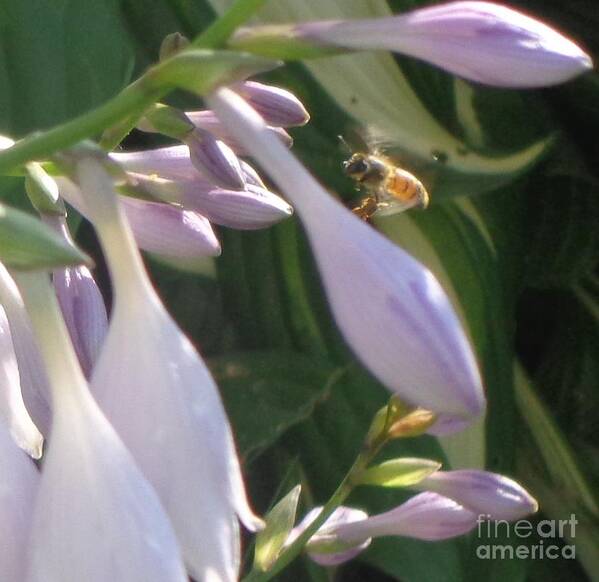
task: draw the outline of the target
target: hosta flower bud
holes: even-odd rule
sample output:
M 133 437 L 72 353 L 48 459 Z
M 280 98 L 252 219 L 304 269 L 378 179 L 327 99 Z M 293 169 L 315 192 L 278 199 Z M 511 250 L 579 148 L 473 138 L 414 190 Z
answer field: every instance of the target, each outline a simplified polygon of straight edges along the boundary
M 304 106 L 294 94 L 282 88 L 252 81 L 246 81 L 235 86 L 235 91 L 247 100 L 250 104 L 263 118 L 267 124 L 273 126 L 288 127 L 305 125 L 309 121 L 310 117 Z
M 220 254 L 220 244 L 209 223 L 204 217 L 193 212 L 165 204 L 122 197 L 124 210 L 131 223 L 134 236 L 141 249 L 167 257 L 178 258 L 194 258 L 200 256 L 216 256 Z M 59 178 L 61 193 L 65 200 L 85 216 L 89 218 L 89 212 L 79 189 L 67 178 Z
M 368 547 L 371 542 L 371 537 L 357 542 L 345 543 L 338 538 L 335 531 L 339 526 L 365 520 L 369 515 L 364 511 L 340 505 L 310 539 L 306 546 L 307 553 L 315 562 L 323 566 L 335 566 L 352 559 Z M 323 507 L 315 507 L 304 518 L 292 531 L 285 545 L 290 544 L 311 524 L 321 511 Z
M 513 480 L 505 476 L 481 470 L 457 470 L 455 471 L 439 471 L 430 475 L 415 486 L 419 489 L 433 491 L 452 499 L 476 513 L 487 516 L 491 519 L 516 520 L 538 511 L 538 503 L 523 487 Z
M 591 57 L 568 38 L 541 22 L 506 6 L 489 2 L 457 1 L 418 9 L 394 16 L 360 20 L 340 20 L 305 22 L 300 24 L 257 27 L 240 30 L 232 42 L 237 49 L 246 48 L 258 53 L 299 58 L 303 56 L 319 56 L 335 50 L 388 50 L 420 58 L 467 79 L 489 85 L 518 88 L 549 86 L 564 82 L 592 68 Z
M 245 186 L 245 182 L 239 161 L 233 150 L 222 141 L 214 138 L 210 133 L 197 129 L 186 136 L 185 142 L 189 148 L 191 162 L 205 178 L 222 187 L 242 190 Z
M 85 375 L 89 376 L 105 337 L 108 325 L 107 312 L 101 292 L 88 267 L 84 265 L 55 269 L 52 276 L 53 283 L 57 296 L 72 342 Z M 42 218 L 60 233 L 66 241 L 72 242 L 68 229 L 65 218 L 57 215 L 47 215 Z
M 434 426 L 438 432 L 460 429 L 484 411 L 485 399 L 475 358 L 465 333 L 445 292 L 429 270 L 333 199 L 305 170 L 293 156 L 266 132 L 263 120 L 238 95 L 227 89 L 221 89 L 208 100 L 221 119 L 246 147 L 251 148 L 254 156 L 295 206 L 304 224 L 316 258 L 335 319 L 345 338 L 357 356 L 381 382 L 411 405 L 423 407 L 436 413 L 439 419 Z

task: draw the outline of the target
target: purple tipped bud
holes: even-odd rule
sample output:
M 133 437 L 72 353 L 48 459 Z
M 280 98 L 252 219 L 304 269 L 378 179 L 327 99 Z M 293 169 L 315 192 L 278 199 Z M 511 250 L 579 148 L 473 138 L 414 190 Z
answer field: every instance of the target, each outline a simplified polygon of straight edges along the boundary
M 295 27 L 293 36 L 329 45 L 354 49 L 380 49 L 394 51 L 425 60 L 464 78 L 489 85 L 518 88 L 543 87 L 564 82 L 593 68 L 591 58 L 573 42 L 545 24 L 508 7 L 488 2 L 465 1 L 442 4 L 417 10 L 396 16 L 365 20 L 316 22 L 301 24 Z
M 278 87 L 251 81 L 247 81 L 236 86 L 235 90 L 260 114 L 268 125 L 280 127 L 304 126 L 310 119 L 309 114 L 297 97 L 287 90 Z
M 200 180 L 201 177 L 197 169 L 193 164 L 190 158 L 189 148 L 184 145 L 180 145 L 151 150 L 111 153 L 111 158 L 120 164 L 128 172 L 149 175 L 169 180 Z M 263 188 L 267 188 L 254 168 L 244 160 L 239 160 L 244 179 L 248 183 Z M 205 179 L 206 187 L 213 187 L 212 183 Z
M 239 143 L 235 138 L 220 122 L 214 112 L 207 110 L 202 111 L 195 111 L 185 112 L 188 118 L 197 128 L 208 131 L 218 139 L 222 140 L 240 155 L 250 155 L 250 152 Z M 286 147 L 290 148 L 293 144 L 293 138 L 283 129 L 279 127 L 269 127 L 269 131 L 281 141 Z
M 339 540 L 335 533 L 338 526 L 365 520 L 369 515 L 364 511 L 340 505 L 310 539 L 306 547 L 309 557 L 321 566 L 335 566 L 352 559 L 368 547 L 371 542 L 371 538 L 357 542 L 346 543 Z M 297 526 L 293 529 L 284 545 L 289 546 L 314 520 L 320 513 L 323 507 L 316 507 L 309 512 Z
M 239 161 L 233 150 L 222 141 L 214 138 L 210 133 L 202 130 L 196 129 L 186 137 L 186 143 L 189 148 L 191 162 L 205 178 L 220 186 L 227 188 L 241 190 L 245 188 L 245 182 Z
M 221 253 L 220 245 L 209 222 L 202 216 L 194 212 L 181 209 L 170 205 L 124 197 L 119 197 L 132 229 L 136 241 L 141 249 L 167 257 L 178 259 L 193 259 L 204 256 L 217 256 Z M 64 199 L 86 217 L 90 214 L 80 191 L 69 179 L 59 178 L 60 190 Z
M 417 488 L 433 491 L 452 499 L 476 513 L 487 515 L 490 519 L 517 520 L 538 510 L 538 503 L 523 487 L 513 480 L 502 475 L 478 470 L 457 470 L 445 472 L 441 471 L 434 473 L 419 483 Z
M 89 376 L 101 347 L 107 331 L 108 319 L 105 304 L 99 288 L 94 279 L 90 270 L 85 266 L 78 266 L 53 270 L 53 283 L 62 312 L 74 347 L 85 376 Z M 43 220 L 61 233 L 64 239 L 71 242 L 66 221 L 62 216 L 50 215 L 44 215 Z
M 181 209 L 167 204 L 157 203 L 123 197 L 120 199 L 134 234 L 137 244 L 144 250 L 168 257 L 177 258 L 193 258 L 201 256 L 219 256 L 221 251 L 220 244 L 210 224 L 206 218 L 196 212 Z
M 452 500 L 432 492 L 425 492 L 415 496 L 393 510 L 370 517 L 364 520 L 338 526 L 335 530 L 337 537 L 346 542 L 356 542 L 370 538 L 385 536 L 402 536 L 424 540 L 436 541 L 455 537 L 467 533 L 476 526 L 478 514 L 465 508 Z
M 381 382 L 409 404 L 431 410 L 443 418 L 444 428 L 463 426 L 483 413 L 486 403 L 475 357 L 466 335 L 447 295 L 432 273 L 424 266 L 333 199 L 310 175 L 296 159 L 266 132 L 263 120 L 244 100 L 229 89 L 221 89 L 209 101 L 226 124 L 248 148 L 253 146 L 256 159 L 293 204 L 303 222 L 315 256 L 335 319 L 346 340 L 357 356 Z
M 244 191 L 227 190 L 217 189 L 203 190 L 199 188 L 195 189 L 188 187 L 183 190 L 182 202 L 184 207 L 196 210 L 200 212 L 213 222 L 227 227 L 245 230 L 251 230 L 265 228 L 291 216 L 294 209 L 284 200 L 270 191 L 249 184 Z

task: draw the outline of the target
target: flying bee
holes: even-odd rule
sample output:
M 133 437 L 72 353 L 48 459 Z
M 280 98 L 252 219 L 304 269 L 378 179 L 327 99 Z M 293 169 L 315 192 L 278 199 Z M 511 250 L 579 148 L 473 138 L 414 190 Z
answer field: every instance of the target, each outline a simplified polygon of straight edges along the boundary
M 356 181 L 359 186 L 363 187 L 367 194 L 358 206 L 351 210 L 366 222 L 375 214 L 383 215 L 396 213 L 414 207 L 426 208 L 429 202 L 429 195 L 424 185 L 411 173 L 399 167 L 388 157 L 375 152 L 374 153 L 356 152 L 347 160 L 343 164 L 345 174 Z

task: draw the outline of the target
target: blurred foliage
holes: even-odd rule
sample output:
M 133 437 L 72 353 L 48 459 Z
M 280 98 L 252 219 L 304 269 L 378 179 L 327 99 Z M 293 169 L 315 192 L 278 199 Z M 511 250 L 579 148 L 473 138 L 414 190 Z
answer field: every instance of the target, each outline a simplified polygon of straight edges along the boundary
M 475 536 L 433 544 L 404 539 L 379 539 L 360 559 L 337 570 L 335 580 L 439 581 L 599 579 L 592 541 L 599 521 L 584 496 L 596 494 L 599 481 L 599 441 L 597 434 L 599 367 L 599 288 L 596 269 L 599 256 L 599 165 L 599 77 L 595 72 L 559 88 L 524 92 L 506 91 L 469 85 L 427 65 L 399 56 L 396 62 L 437 123 L 481 155 L 514 152 L 550 135 L 554 145 L 540 162 L 520 173 L 484 183 L 482 176 L 452 179 L 439 173 L 430 210 L 376 221 L 376 227 L 428 265 L 444 284 L 467 325 L 483 371 L 490 404 L 485 434 L 469 433 L 458 447 L 426 437 L 393 446 L 384 455 L 423 455 L 457 467 L 486 454 L 486 467 L 521 478 L 541 500 L 540 519 L 558 517 L 562 507 L 584 508 L 590 525 L 580 540 L 579 560 L 487 561 L 475 559 Z M 234 425 L 256 508 L 263 513 L 300 481 L 303 487 L 301 513 L 328 498 L 356 455 L 373 413 L 386 401 L 388 394 L 352 357 L 333 324 L 300 222 L 295 218 L 263 232 L 219 231 L 224 255 L 216 261 L 216 276 L 196 276 L 149 260 L 152 275 L 175 317 L 210 359 Z M 203 0 L 19 0 L 0 4 L 0 132 L 15 137 L 56 124 L 103 102 L 156 59 L 163 36 L 176 31 L 193 36 L 214 17 L 214 10 Z M 264 77 L 296 92 L 313 116 L 310 125 L 293 131 L 295 152 L 329 189 L 348 201 L 357 195 L 339 168 L 345 154 L 336 138 L 355 122 L 300 64 L 294 64 Z M 598 14 L 594 1 L 520 0 L 515 4 L 548 20 L 577 39 L 596 56 L 599 51 Z M 365 487 L 356 491 L 349 502 L 374 512 L 395 506 L 405 497 L 401 493 Z M 519 358 L 529 376 L 531 393 L 545 405 L 517 414 L 512 364 Z M 280 579 L 328 580 L 333 578 L 306 560 L 297 561 Z M 577 482 L 557 479 L 546 461 L 558 452 L 581 471 Z M 78 231 L 84 248 L 94 255 L 107 296 L 109 292 L 98 248 L 87 222 Z M 25 208 L 21 178 L 0 180 L 2 197 Z M 159 142 L 135 133 L 126 140 L 126 147 L 145 147 Z M 194 98 L 177 93 L 169 101 L 180 106 L 198 106 Z M 472 124 L 459 111 L 467 95 L 476 123 Z M 389 3 L 396 12 L 421 2 L 394 0 Z M 554 426 L 550 439 L 537 427 Z

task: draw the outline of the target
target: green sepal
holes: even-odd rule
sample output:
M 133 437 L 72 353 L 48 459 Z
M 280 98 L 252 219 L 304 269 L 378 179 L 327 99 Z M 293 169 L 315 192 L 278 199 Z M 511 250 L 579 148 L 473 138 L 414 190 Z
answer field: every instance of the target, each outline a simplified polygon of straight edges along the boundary
M 269 71 L 279 66 L 280 62 L 243 52 L 194 49 L 189 49 L 178 53 L 149 70 L 144 76 L 144 82 L 161 89 L 168 87 L 184 89 L 202 95 L 207 94 L 218 86 L 238 82 L 256 74 Z
M 19 270 L 49 269 L 55 267 L 80 264 L 84 263 L 91 264 L 91 259 L 77 248 L 64 240 L 48 226 L 24 212 L 0 204 L 0 259 L 7 267 Z
M 64 205 L 60 199 L 58 187 L 56 183 L 40 164 L 36 162 L 31 162 L 26 165 L 25 189 L 29 199 L 37 211 L 42 214 L 56 214 L 64 216 L 66 213 Z
M 441 468 L 441 463 L 432 460 L 415 458 L 397 458 L 369 468 L 359 474 L 353 482 L 357 484 L 364 484 L 395 488 L 400 487 L 408 487 L 418 483 Z
M 280 501 L 275 505 L 265 518 L 266 526 L 256 537 L 256 542 L 254 562 L 254 569 L 267 572 L 276 560 L 284 545 L 295 522 L 296 512 L 301 490 L 301 485 L 297 485 Z
M 297 60 L 324 57 L 352 51 L 345 48 L 322 44 L 296 35 L 295 30 L 295 25 L 284 24 L 280 25 L 274 24 L 241 29 L 230 39 L 228 44 L 231 48 L 270 58 L 288 60 Z
M 141 119 L 137 124 L 137 128 L 143 131 L 150 132 L 156 132 L 177 139 L 181 139 L 193 130 L 195 126 L 187 117 L 184 112 L 176 108 L 160 103 L 156 103 L 149 108 Z

